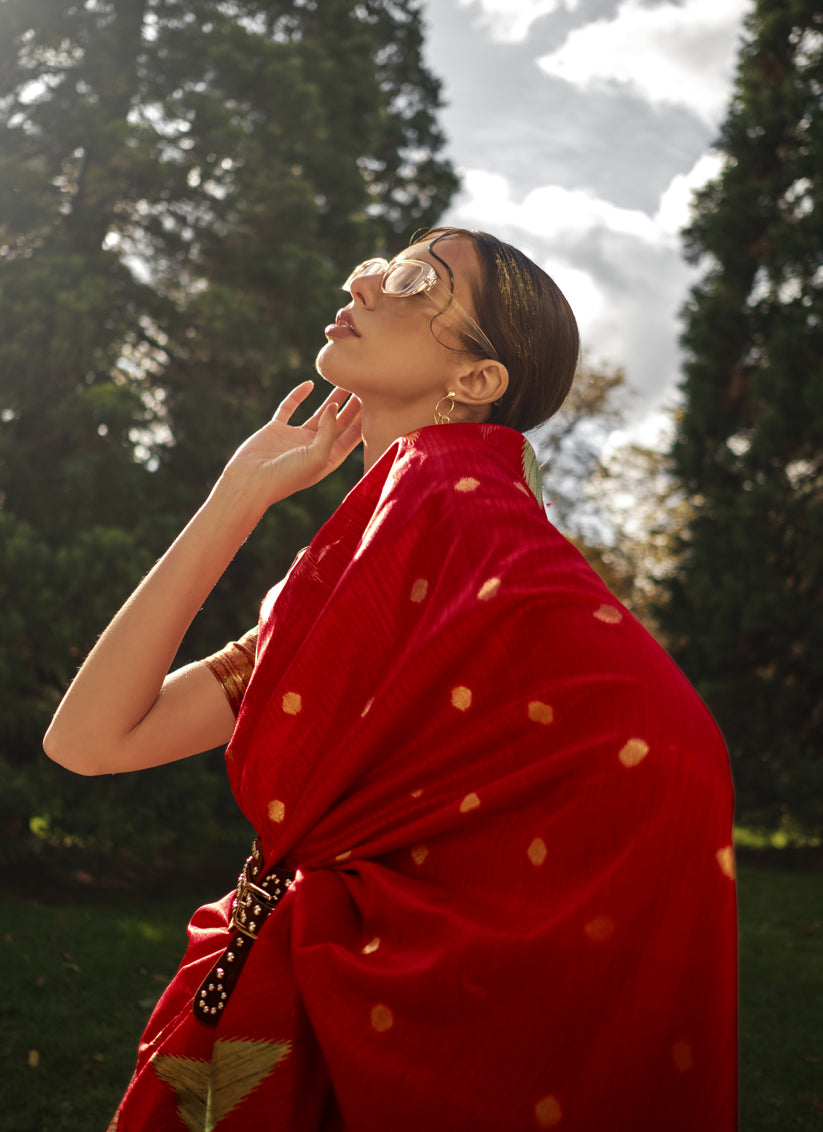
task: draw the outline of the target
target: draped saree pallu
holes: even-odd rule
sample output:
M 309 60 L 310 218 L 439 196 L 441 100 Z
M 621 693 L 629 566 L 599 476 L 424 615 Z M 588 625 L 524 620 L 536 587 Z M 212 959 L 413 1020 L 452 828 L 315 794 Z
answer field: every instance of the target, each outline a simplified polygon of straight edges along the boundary
M 263 864 L 296 877 L 259 931 L 215 1026 L 198 1021 L 191 1004 L 232 940 L 232 895 L 194 914 L 183 964 L 147 1024 L 134 1077 L 112 1124 L 120 1132 L 151 1130 L 415 1132 L 478 1130 L 729 1132 L 735 1127 L 736 924 L 728 758 L 717 726 L 682 674 L 548 521 L 533 492 L 539 479 L 531 450 L 519 434 L 495 425 L 428 427 L 397 441 L 358 484 L 262 607 L 257 655 L 226 759 L 237 802 L 258 831 Z

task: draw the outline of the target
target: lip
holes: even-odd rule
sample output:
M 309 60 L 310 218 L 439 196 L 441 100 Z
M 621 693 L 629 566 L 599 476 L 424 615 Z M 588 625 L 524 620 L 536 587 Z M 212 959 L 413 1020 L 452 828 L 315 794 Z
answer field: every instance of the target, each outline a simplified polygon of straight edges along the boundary
M 334 325 L 345 328 L 351 331 L 356 337 L 360 337 L 351 312 L 347 307 L 338 311 Z

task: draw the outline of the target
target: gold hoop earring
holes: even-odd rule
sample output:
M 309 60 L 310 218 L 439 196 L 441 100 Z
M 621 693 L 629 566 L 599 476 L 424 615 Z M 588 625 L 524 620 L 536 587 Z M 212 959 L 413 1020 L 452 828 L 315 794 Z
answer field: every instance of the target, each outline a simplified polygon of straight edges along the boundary
M 440 398 L 435 407 L 434 412 L 434 418 L 435 424 L 441 424 L 450 423 L 451 414 L 454 408 L 456 393 L 450 390 L 447 394 Z M 448 401 L 448 408 L 444 413 L 440 407 L 444 401 Z

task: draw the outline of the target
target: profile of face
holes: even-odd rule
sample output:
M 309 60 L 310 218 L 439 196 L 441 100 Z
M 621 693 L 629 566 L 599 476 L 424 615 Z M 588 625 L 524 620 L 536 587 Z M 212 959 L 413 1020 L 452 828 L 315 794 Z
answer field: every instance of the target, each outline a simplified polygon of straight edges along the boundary
M 431 244 L 425 241 L 410 246 L 393 260 L 393 264 L 414 259 L 433 268 L 438 281 L 429 289 L 413 294 L 395 294 L 384 291 L 385 262 L 376 261 L 349 281 L 351 300 L 338 314 L 335 322 L 325 328 L 327 343 L 317 356 L 316 369 L 327 381 L 356 395 L 365 407 L 393 408 L 412 415 L 419 405 L 422 423 L 430 423 L 434 404 L 449 390 L 456 390 L 460 401 L 485 396 L 472 374 L 490 367 L 496 370 L 496 393 L 504 367 L 483 356 L 481 346 L 472 351 L 464 335 L 475 317 L 472 292 L 482 270 L 471 239 L 449 235 Z M 484 337 L 478 327 L 474 336 Z

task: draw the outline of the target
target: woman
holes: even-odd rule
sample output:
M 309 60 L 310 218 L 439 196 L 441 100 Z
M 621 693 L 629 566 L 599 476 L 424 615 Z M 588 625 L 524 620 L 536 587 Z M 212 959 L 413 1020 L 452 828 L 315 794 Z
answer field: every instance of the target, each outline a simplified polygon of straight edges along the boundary
M 203 507 L 108 627 L 71 686 L 45 739 L 49 755 L 82 774 L 137 770 L 229 742 L 226 765 L 235 796 L 259 833 L 237 891 L 194 914 L 185 961 L 148 1022 L 132 1082 L 111 1126 L 121 1132 L 152 1129 L 526 1130 L 731 1130 L 735 1125 L 735 906 L 730 828 L 732 799 L 726 748 L 709 714 L 677 668 L 546 520 L 531 450 L 520 435 L 557 409 L 571 384 L 578 349 L 575 319 L 554 283 L 522 254 L 485 234 L 437 228 L 392 261 L 369 261 L 349 277 L 351 300 L 329 328 L 316 368 L 336 389 L 303 427 L 289 424 L 311 385 L 299 386 L 232 458 Z M 211 658 L 166 676 L 186 628 L 241 543 L 269 506 L 329 474 L 363 435 L 366 474 L 262 606 L 259 631 Z

